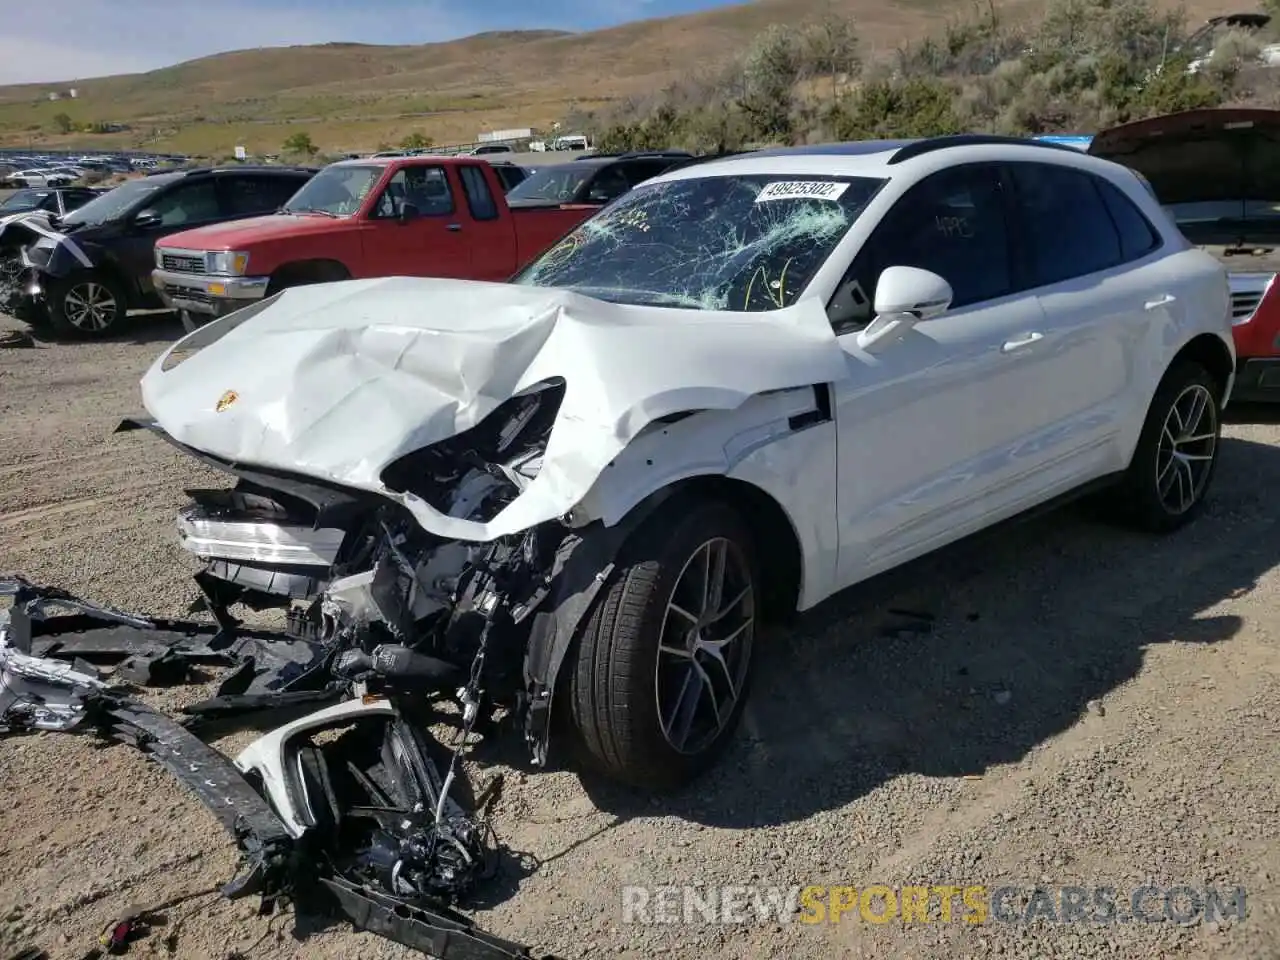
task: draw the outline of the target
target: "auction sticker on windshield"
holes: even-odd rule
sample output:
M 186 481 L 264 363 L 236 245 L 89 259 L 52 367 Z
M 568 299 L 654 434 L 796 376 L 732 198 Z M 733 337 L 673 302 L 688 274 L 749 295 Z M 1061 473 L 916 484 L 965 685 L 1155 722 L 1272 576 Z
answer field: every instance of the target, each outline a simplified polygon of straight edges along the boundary
M 755 202 L 792 199 L 817 199 L 835 201 L 839 199 L 848 187 L 848 183 L 825 181 L 779 181 L 766 184 L 757 196 Z

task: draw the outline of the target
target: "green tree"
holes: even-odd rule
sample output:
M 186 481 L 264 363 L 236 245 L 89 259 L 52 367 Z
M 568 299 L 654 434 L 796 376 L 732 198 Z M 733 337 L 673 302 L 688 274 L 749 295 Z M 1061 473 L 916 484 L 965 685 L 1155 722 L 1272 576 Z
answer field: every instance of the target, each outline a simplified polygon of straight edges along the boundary
M 52 119 L 55 128 L 59 133 L 64 134 L 71 132 L 74 128 L 73 122 L 69 115 L 64 112 L 55 115 Z
M 416 131 L 404 137 L 400 143 L 401 150 L 420 150 L 429 148 L 434 146 L 434 141 L 430 138 Z
M 307 132 L 300 131 L 288 137 L 282 144 L 283 151 L 287 153 L 304 155 L 308 157 L 314 157 L 319 150 Z

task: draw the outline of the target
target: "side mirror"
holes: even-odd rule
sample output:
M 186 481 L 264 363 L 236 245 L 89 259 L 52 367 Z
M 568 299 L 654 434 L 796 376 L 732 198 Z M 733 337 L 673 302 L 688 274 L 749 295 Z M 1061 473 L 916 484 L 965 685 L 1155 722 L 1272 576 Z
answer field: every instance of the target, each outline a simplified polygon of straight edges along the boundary
M 133 219 L 133 226 L 140 229 L 147 229 L 157 227 L 162 224 L 162 216 L 154 210 L 149 209 L 145 209 L 136 214 Z
M 877 282 L 874 306 L 876 318 L 856 336 L 859 348 L 868 349 L 874 345 L 886 345 L 898 341 L 919 322 L 936 318 L 948 309 L 953 298 L 952 288 L 944 278 L 932 272 L 914 267 L 895 266 L 884 269 Z
M 400 206 L 397 219 L 402 225 L 416 219 L 420 216 L 419 208 L 412 202 L 405 201 Z

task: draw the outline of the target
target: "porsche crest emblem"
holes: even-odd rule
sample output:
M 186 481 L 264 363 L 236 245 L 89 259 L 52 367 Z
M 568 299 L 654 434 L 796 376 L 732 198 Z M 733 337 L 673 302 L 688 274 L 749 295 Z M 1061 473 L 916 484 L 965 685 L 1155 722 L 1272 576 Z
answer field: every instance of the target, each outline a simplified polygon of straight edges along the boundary
M 219 398 L 215 406 L 215 412 L 222 413 L 238 400 L 238 394 L 232 390 L 228 390 Z

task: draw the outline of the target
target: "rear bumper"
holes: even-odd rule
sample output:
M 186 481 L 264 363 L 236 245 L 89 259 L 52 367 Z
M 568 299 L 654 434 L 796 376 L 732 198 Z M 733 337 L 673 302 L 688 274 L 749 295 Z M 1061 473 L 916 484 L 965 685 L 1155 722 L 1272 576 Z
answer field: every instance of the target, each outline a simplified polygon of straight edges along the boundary
M 1280 357 L 1273 358 L 1243 358 L 1238 362 L 1235 381 L 1230 398 L 1232 402 L 1273 402 L 1280 401 Z
M 264 297 L 269 283 L 268 277 L 214 277 L 172 272 L 158 269 L 152 272 L 152 279 L 156 292 L 167 308 L 216 317 L 223 316 Z

